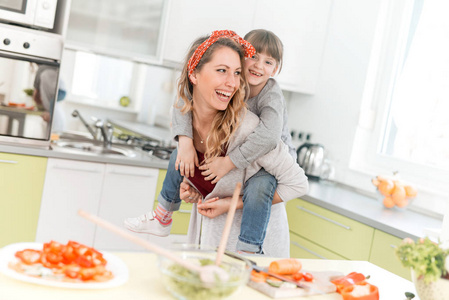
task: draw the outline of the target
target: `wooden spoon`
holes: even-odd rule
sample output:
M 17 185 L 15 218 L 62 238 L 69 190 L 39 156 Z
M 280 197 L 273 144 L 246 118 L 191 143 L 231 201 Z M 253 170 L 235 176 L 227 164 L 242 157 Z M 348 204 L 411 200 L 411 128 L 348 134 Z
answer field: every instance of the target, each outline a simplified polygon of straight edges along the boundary
M 180 265 L 188 269 L 198 273 L 202 282 L 210 284 L 215 282 L 217 277 L 222 281 L 226 281 L 229 280 L 229 274 L 223 269 L 215 265 L 203 266 L 196 265 L 179 257 L 168 251 L 137 236 L 131 234 L 119 227 L 111 223 L 96 216 L 90 214 L 82 210 L 78 210 L 78 214 L 90 221 L 122 237 L 142 246 L 145 248 L 176 262 Z
M 229 235 L 230 231 L 230 230 L 239 198 L 241 188 L 242 184 L 238 182 L 234 191 L 231 201 L 226 220 L 222 235 L 219 246 L 217 252 L 216 260 L 215 265 L 219 266 L 225 250 Z

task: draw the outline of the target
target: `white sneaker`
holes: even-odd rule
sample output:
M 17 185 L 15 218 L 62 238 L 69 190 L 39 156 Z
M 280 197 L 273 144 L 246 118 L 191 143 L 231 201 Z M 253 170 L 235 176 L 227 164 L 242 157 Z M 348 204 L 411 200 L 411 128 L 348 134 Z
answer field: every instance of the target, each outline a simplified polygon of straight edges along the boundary
M 171 230 L 172 222 L 168 225 L 162 225 L 155 217 L 153 211 L 148 213 L 134 218 L 128 218 L 124 220 L 124 225 L 128 230 L 139 233 L 145 233 L 154 235 L 162 237 L 165 237 L 169 235 Z

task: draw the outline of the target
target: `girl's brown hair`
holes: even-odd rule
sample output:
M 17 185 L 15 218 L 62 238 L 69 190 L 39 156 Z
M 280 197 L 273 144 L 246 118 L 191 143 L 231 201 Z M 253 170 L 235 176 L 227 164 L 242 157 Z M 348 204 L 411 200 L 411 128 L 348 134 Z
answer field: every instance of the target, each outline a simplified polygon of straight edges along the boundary
M 258 53 L 265 53 L 269 55 L 275 59 L 278 66 L 279 66 L 278 72 L 279 74 L 282 68 L 283 58 L 283 45 L 281 39 L 272 32 L 267 30 L 261 29 L 256 29 L 249 32 L 245 35 L 244 39 L 251 43 Z
M 243 70 L 240 77 L 240 83 L 239 87 L 225 110 L 218 112 L 213 121 L 212 126 L 206 141 L 206 151 L 204 154 L 205 159 L 216 157 L 220 156 L 223 150 L 227 148 L 231 138 L 240 124 L 240 121 L 246 111 L 245 97 L 249 94 L 249 88 Z M 200 38 L 193 42 L 186 57 L 184 65 L 178 84 L 178 99 L 184 100 L 181 109 L 182 114 L 194 110 L 193 85 L 189 80 L 188 71 L 188 61 L 195 51 L 209 36 L 205 36 Z M 211 60 L 216 50 L 226 46 L 239 54 L 242 69 L 244 65 L 244 51 L 241 45 L 229 38 L 221 38 L 212 45 L 205 52 L 195 69 L 197 72 L 201 70 L 203 66 Z M 175 109 L 179 107 L 175 103 Z

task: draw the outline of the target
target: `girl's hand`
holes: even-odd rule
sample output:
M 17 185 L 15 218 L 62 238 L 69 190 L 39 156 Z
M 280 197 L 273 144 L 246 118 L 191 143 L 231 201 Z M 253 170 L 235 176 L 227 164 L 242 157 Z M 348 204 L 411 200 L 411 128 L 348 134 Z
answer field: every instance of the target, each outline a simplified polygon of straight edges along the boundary
M 185 178 L 184 179 L 182 183 L 181 181 L 180 188 L 180 199 L 186 202 L 187 203 L 197 203 L 202 199 L 202 195 L 188 183 L 187 182 Z
M 226 157 L 218 157 L 211 159 L 207 160 L 198 168 L 204 172 L 200 173 L 205 176 L 205 180 L 209 181 L 212 180 L 211 183 L 214 184 L 216 183 L 231 170 L 236 167 L 235 166 L 227 155 Z
M 175 169 L 180 171 L 181 176 L 190 177 L 194 177 L 195 166 L 199 166 L 198 158 L 195 149 L 193 145 L 193 140 L 186 136 L 178 136 L 178 151 L 175 165 Z

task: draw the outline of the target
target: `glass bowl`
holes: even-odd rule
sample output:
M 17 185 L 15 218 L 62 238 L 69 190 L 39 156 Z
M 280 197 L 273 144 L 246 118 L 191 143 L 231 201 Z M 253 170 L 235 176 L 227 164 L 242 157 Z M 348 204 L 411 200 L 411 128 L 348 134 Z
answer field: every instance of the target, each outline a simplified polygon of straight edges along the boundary
M 226 270 L 230 276 L 229 281 L 223 282 L 218 280 L 214 283 L 203 283 L 197 274 L 164 257 L 159 255 L 158 258 L 158 264 L 164 286 L 175 298 L 185 300 L 208 299 L 226 299 L 235 293 L 248 282 L 251 270 L 251 262 L 242 260 L 223 255 L 220 267 Z M 215 263 L 216 253 L 216 248 L 206 247 L 198 245 L 181 245 L 171 249 L 179 256 L 196 264 L 204 265 Z

